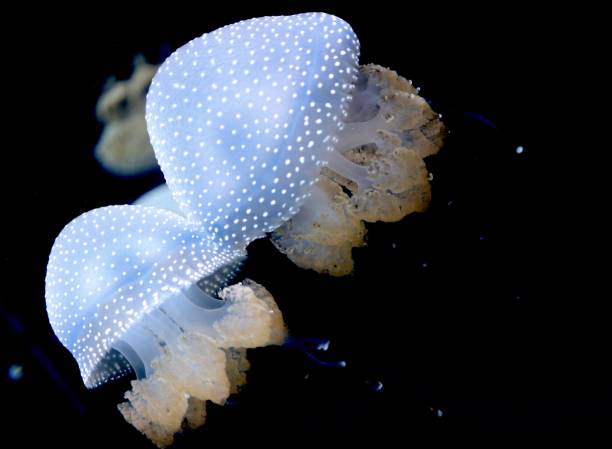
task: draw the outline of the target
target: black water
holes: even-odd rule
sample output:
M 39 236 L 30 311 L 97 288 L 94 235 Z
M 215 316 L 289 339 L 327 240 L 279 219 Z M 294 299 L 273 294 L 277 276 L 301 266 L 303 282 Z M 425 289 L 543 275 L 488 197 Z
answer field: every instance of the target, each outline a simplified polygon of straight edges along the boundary
M 5 108 L 3 154 L 3 291 L 0 297 L 0 392 L 3 409 L 2 434 L 25 445 L 41 436 L 53 447 L 110 446 L 151 447 L 146 439 L 124 422 L 115 407 L 127 385 L 127 380 L 88 392 L 81 383 L 76 363 L 51 333 L 43 304 L 46 258 L 56 235 L 68 221 L 91 208 L 129 202 L 162 181 L 159 172 L 135 179 L 114 178 L 98 166 L 91 153 L 101 129 L 94 116 L 94 105 L 107 76 L 129 76 L 133 54 L 143 53 L 152 61 L 195 36 L 237 20 L 263 15 L 321 10 L 339 15 L 353 25 L 362 43 L 362 61 L 387 65 L 413 81 L 441 114 L 451 133 L 444 149 L 426 162 L 434 177 L 430 210 L 393 224 L 378 223 L 368 226 L 368 247 L 354 250 L 355 274 L 338 280 L 296 268 L 266 241 L 252 243 L 243 274 L 263 284 L 273 293 L 294 336 L 330 338 L 330 348 L 321 358 L 346 361 L 346 368 L 323 368 L 291 348 L 269 348 L 251 351 L 252 368 L 246 390 L 225 407 L 210 406 L 207 426 L 177 439 L 176 448 L 202 447 L 214 444 L 279 444 L 353 442 L 376 438 L 381 442 L 407 445 L 453 437 L 492 434 L 496 440 L 527 432 L 597 434 L 610 425 L 610 374 L 606 361 L 603 298 L 583 276 L 592 262 L 579 254 L 585 235 L 573 225 L 582 201 L 566 192 L 579 181 L 561 168 L 576 151 L 552 139 L 559 132 L 550 121 L 551 61 L 564 51 L 556 30 L 546 28 L 550 16 L 519 8 L 449 11 L 440 6 L 408 5 L 405 12 L 387 5 L 326 7 L 318 1 L 293 6 L 227 5 L 224 11 L 183 9 L 168 4 L 137 13 L 102 5 L 86 10 L 33 11 L 19 15 L 2 69 L 12 80 L 4 84 L 4 95 L 13 100 Z

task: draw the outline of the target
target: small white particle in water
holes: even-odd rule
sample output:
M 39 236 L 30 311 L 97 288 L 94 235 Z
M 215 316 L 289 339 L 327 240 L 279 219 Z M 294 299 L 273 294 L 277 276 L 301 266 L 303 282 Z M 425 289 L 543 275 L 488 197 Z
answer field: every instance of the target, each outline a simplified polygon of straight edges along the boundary
M 429 172 L 428 176 L 428 180 L 431 181 L 433 180 L 434 176 L 432 172 Z
M 441 417 L 445 414 L 444 413 L 441 409 L 436 409 L 432 407 L 429 407 L 430 412 L 432 412 L 435 416 L 440 417 Z
M 524 150 L 523 146 L 519 146 L 515 148 L 517 149 L 515 150 L 517 154 L 522 154 Z

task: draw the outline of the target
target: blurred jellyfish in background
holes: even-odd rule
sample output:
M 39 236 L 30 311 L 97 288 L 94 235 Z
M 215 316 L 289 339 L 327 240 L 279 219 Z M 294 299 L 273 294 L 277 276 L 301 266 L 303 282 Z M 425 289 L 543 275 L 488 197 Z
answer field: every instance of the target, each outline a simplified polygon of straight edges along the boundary
M 54 244 L 49 261 L 46 284 L 47 307 L 52 328 L 78 361 L 84 382 L 89 388 L 135 371 L 137 378 L 120 409 L 125 418 L 160 447 L 169 445 L 182 426 L 196 427 L 204 423 L 206 400 L 221 404 L 246 381 L 246 349 L 285 342 L 286 330 L 280 310 L 267 289 L 251 281 L 230 285 L 246 254 L 247 244 L 272 232 L 273 243 L 299 266 L 339 276 L 352 271 L 352 247 L 364 244 L 364 221 L 396 221 L 427 206 L 430 193 L 424 158 L 439 151 L 444 131 L 442 123 L 410 83 L 392 71 L 373 65 L 359 67 L 359 41 L 348 24 L 339 18 L 321 13 L 253 19 L 226 26 L 187 43 L 167 59 L 153 77 L 146 104 L 146 120 L 151 142 L 167 183 L 131 206 L 110 206 L 85 213 L 66 226 Z
M 157 65 L 148 64 L 142 56 L 137 56 L 134 60 L 134 66 L 132 75 L 129 80 L 118 81 L 113 78 L 109 79 L 96 106 L 96 113 L 99 120 L 105 125 L 94 151 L 97 159 L 104 168 L 114 174 L 122 176 L 131 176 L 143 174 L 157 167 L 157 162 L 146 131 L 145 114 L 145 99 L 151 80 L 158 69 Z

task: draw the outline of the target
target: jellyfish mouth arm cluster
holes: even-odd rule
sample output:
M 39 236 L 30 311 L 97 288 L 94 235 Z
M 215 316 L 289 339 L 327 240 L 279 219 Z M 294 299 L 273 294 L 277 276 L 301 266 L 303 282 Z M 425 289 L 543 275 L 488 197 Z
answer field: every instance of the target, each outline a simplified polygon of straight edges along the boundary
M 209 310 L 200 309 L 192 304 L 186 307 L 173 302 L 171 306 L 174 310 L 162 306 L 159 310 L 171 331 L 165 336 L 156 336 L 158 353 L 150 362 L 150 370 L 145 377 L 132 382 L 132 390 L 126 393 L 127 402 L 119 404 L 119 409 L 125 419 L 160 447 L 164 447 L 172 443 L 174 435 L 184 426 L 197 427 L 205 422 L 207 400 L 223 406 L 228 397 L 246 383 L 246 373 L 250 365 L 246 357 L 246 349 L 270 345 L 281 345 L 286 337 L 286 329 L 280 312 L 269 292 L 263 287 L 250 280 L 221 290 L 219 297 L 225 302 L 221 308 Z M 160 328 L 158 323 L 144 329 L 154 332 Z M 217 317 L 200 317 L 208 312 Z M 208 320 L 213 322 L 203 326 Z
M 275 246 L 300 267 L 337 276 L 346 275 L 353 270 L 352 248 L 365 245 L 365 222 L 386 221 L 398 221 L 411 213 L 426 210 L 431 194 L 424 158 L 436 153 L 443 144 L 445 129 L 440 119 L 410 82 L 388 69 L 374 65 L 360 66 L 359 75 L 344 125 L 338 133 L 335 149 L 327 155 L 326 165 L 322 168 L 320 179 L 298 213 L 271 234 Z

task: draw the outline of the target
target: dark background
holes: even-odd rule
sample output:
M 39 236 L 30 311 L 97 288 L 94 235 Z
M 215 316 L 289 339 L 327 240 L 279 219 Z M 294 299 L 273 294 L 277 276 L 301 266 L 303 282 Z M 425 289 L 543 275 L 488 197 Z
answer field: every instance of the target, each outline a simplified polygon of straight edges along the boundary
M 4 84 L 3 194 L 8 203 L 3 215 L 2 292 L 0 296 L 0 392 L 3 410 L 2 435 L 26 445 L 42 435 L 47 444 L 68 447 L 123 445 L 151 448 L 150 443 L 122 419 L 115 406 L 128 386 L 128 380 L 90 391 L 83 387 L 75 361 L 54 337 L 47 320 L 44 302 L 45 264 L 54 239 L 66 223 L 87 210 L 106 205 L 128 203 L 163 180 L 158 172 L 130 180 L 110 175 L 98 166 L 91 152 L 101 131 L 93 107 L 108 76 L 129 77 L 133 56 L 142 52 L 152 63 L 195 36 L 244 18 L 320 10 L 338 15 L 352 24 L 362 44 L 361 62 L 385 65 L 415 82 L 452 131 L 444 149 L 426 162 L 434 176 L 430 210 L 395 223 L 369 224 L 368 247 L 354 250 L 355 274 L 337 279 L 298 269 L 264 240 L 252 243 L 243 275 L 266 285 L 280 305 L 293 336 L 331 338 L 330 350 L 320 356 L 326 360 L 346 360 L 346 369 L 324 368 L 292 348 L 268 348 L 251 351 L 252 366 L 247 387 L 225 407 L 210 406 L 207 425 L 177 438 L 176 447 L 242 443 L 354 442 L 369 439 L 406 445 L 422 439 L 430 443 L 449 437 L 491 434 L 496 437 L 531 432 L 593 436 L 609 428 L 611 392 L 607 332 L 602 306 L 606 294 L 596 290 L 584 277 L 593 261 L 580 255 L 587 238 L 574 224 L 580 222 L 580 183 L 572 170 L 575 149 L 562 136 L 574 133 L 550 119 L 562 104 L 553 102 L 566 88 L 556 69 L 559 56 L 572 63 L 566 51 L 567 27 L 554 11 L 539 13 L 527 7 L 463 7 L 457 11 L 419 4 L 331 6 L 320 2 L 277 3 L 197 7 L 173 4 L 129 10 L 119 4 L 7 13 L 3 19 L 16 27 L 8 42 L 2 69 L 9 78 Z M 11 379 L 11 366 L 22 366 L 22 378 Z

